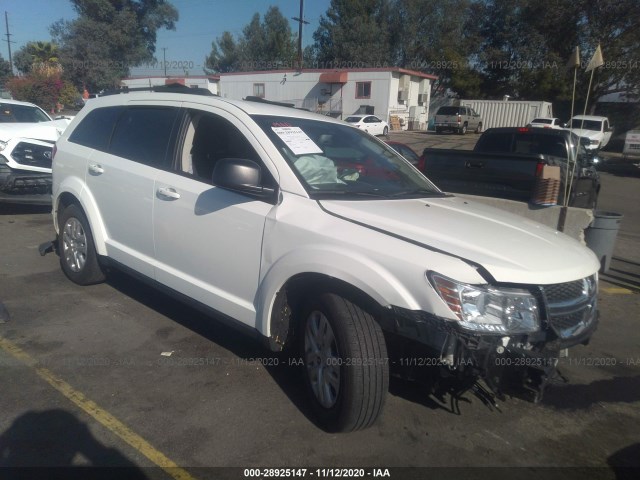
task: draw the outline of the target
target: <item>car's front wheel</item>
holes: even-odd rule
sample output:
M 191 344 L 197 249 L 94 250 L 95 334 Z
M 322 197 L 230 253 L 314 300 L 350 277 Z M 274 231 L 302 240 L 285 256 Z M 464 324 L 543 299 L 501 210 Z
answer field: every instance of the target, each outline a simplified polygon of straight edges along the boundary
M 383 130 L 383 135 L 386 136 L 388 135 L 388 127 L 385 126 Z
M 61 267 L 66 276 L 75 283 L 82 285 L 90 285 L 104 281 L 105 276 L 99 264 L 92 233 L 86 216 L 79 206 L 72 204 L 65 208 L 59 219 L 60 233 L 58 238 L 60 261 Z
M 300 333 L 301 348 L 305 367 L 305 382 L 316 414 L 321 426 L 329 431 L 346 432 L 365 428 L 373 424 L 382 411 L 388 387 L 389 372 L 386 345 L 382 331 L 371 315 L 344 297 L 331 293 L 324 293 L 310 300 L 303 310 Z

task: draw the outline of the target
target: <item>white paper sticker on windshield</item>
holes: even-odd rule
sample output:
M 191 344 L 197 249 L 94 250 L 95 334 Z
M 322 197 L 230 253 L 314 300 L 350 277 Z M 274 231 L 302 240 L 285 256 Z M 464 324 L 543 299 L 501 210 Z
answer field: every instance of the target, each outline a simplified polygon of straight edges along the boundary
M 300 127 L 272 127 L 272 129 L 285 143 L 295 155 L 314 154 L 323 153 L 322 149 L 317 146 L 312 139 L 305 134 Z

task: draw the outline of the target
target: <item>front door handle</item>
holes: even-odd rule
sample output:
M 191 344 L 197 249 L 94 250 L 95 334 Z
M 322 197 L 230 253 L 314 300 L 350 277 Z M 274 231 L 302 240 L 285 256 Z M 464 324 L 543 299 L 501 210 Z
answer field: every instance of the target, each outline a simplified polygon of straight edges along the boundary
M 180 194 L 173 188 L 169 187 L 161 187 L 157 189 L 157 194 L 159 198 L 169 200 L 176 200 L 180 198 Z
M 101 175 L 103 172 L 104 174 L 104 169 L 101 165 L 97 164 L 90 164 L 88 168 L 89 172 L 92 174 L 97 175 Z

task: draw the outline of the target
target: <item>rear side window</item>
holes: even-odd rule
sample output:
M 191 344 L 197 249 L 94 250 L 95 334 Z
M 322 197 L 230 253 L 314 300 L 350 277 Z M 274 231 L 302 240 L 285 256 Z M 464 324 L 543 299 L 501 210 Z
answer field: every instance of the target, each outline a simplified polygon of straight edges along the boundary
M 116 122 L 119 116 L 125 109 L 122 105 L 115 107 L 108 107 L 95 109 L 88 114 L 70 135 L 69 141 L 78 144 L 101 151 L 107 151 L 110 139 Z
M 437 110 L 437 115 L 458 115 L 459 113 L 460 107 L 454 106 L 443 106 L 445 107 L 440 107 L 438 111 Z
M 128 107 L 120 117 L 114 131 L 109 150 L 112 154 L 148 165 L 161 168 L 168 168 L 171 163 L 171 159 L 167 154 L 171 134 L 179 109 L 172 107 Z
M 507 153 L 511 151 L 512 134 L 503 134 L 499 133 L 497 134 L 485 133 L 479 140 L 475 148 L 475 151 L 488 152 L 502 152 Z

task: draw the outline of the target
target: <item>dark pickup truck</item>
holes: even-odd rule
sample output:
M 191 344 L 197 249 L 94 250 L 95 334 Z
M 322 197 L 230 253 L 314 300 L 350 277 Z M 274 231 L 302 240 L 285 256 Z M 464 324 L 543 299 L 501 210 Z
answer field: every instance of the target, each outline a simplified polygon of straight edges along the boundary
M 528 128 L 494 128 L 486 131 L 479 139 L 473 151 L 425 148 L 418 166 L 438 187 L 448 192 L 494 197 L 527 202 L 531 200 L 538 178 L 542 172 L 544 165 L 555 165 L 561 168 L 561 182 L 559 203 L 563 204 L 570 154 L 576 157 L 573 180 L 569 200 L 569 206 L 584 208 L 595 208 L 600 187 L 599 176 L 592 163 L 591 158 L 580 142 L 580 138 L 566 130 L 559 130 Z

